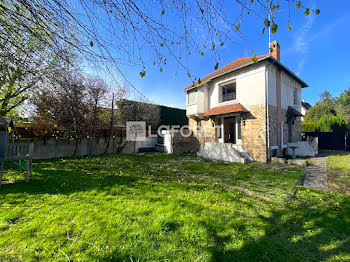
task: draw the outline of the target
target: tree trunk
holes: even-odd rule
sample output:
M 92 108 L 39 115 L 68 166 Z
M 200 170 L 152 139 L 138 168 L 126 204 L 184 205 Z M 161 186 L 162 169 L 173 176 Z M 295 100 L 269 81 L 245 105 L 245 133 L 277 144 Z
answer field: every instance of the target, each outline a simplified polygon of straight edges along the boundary
M 112 136 L 112 132 L 114 123 L 114 93 L 112 93 L 112 102 L 111 115 L 109 131 L 109 136 L 107 140 L 107 143 L 106 148 L 104 153 L 105 155 L 108 151 L 110 142 Z
M 78 126 L 77 122 L 74 116 L 73 119 L 73 129 L 75 133 L 76 142 L 75 145 L 75 149 L 73 155 L 73 156 L 77 156 L 78 152 L 79 145 Z
M 93 124 L 92 122 L 93 128 L 92 137 L 92 141 L 89 152 L 89 155 L 91 155 L 93 151 L 95 142 L 96 133 L 96 129 L 97 115 L 97 105 L 98 101 L 96 100 L 95 102 L 94 109 Z

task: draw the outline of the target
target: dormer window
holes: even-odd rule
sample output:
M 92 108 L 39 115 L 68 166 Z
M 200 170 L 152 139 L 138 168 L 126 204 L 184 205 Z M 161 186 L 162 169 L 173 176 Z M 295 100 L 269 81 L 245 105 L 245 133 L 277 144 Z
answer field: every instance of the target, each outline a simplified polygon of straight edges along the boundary
M 225 84 L 221 86 L 222 97 L 221 102 L 224 102 L 234 100 L 236 99 L 236 82 L 230 82 L 232 83 Z

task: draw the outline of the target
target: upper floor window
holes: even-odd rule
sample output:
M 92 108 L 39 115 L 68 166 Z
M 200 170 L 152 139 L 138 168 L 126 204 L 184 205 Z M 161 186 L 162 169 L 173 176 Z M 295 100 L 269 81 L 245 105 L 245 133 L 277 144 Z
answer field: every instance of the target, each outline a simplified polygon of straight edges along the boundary
M 194 104 L 196 104 L 197 101 L 195 100 L 197 100 L 196 91 L 192 90 L 194 91 L 189 91 L 188 94 L 188 103 L 189 105 Z
M 294 88 L 293 93 L 293 99 L 294 105 L 297 105 L 298 103 L 298 93 L 296 88 Z
M 232 82 L 221 86 L 222 97 L 221 102 L 229 101 L 231 100 L 235 100 L 236 98 L 236 82 Z

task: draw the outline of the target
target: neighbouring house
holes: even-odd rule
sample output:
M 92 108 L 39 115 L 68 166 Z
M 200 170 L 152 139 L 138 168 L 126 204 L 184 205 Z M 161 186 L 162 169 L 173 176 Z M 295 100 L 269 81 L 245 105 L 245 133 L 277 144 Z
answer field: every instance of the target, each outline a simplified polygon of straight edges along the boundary
M 151 124 L 152 130 L 156 131 L 159 127 L 164 126 L 183 126 L 188 124 L 188 120 L 186 114 L 186 110 L 182 109 L 165 106 L 161 105 L 142 102 L 122 99 L 122 100 L 117 101 L 117 111 L 123 124 L 125 125 L 126 121 L 146 121 L 149 126 Z
M 197 82 L 185 88 L 187 101 L 186 114 L 189 120 L 189 127 L 194 133 L 200 144 L 200 150 L 199 155 L 211 158 L 237 162 L 243 162 L 250 160 L 265 162 L 270 160 L 272 156 L 284 156 L 291 152 L 288 145 L 292 148 L 298 147 L 301 140 L 301 89 L 309 86 L 280 61 L 280 45 L 274 40 L 270 45 L 270 54 L 256 56 L 255 62 L 252 57 L 240 58 L 202 78 L 200 83 Z
M 301 121 L 304 121 L 304 118 L 306 113 L 312 106 L 303 99 L 301 102 L 301 115 L 302 113 Z

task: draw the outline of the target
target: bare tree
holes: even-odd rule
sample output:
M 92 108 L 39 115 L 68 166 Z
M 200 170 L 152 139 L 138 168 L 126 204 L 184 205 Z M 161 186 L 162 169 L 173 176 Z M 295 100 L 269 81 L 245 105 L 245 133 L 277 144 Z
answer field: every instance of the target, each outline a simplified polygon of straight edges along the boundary
M 55 75 L 59 73 L 67 61 L 73 58 L 72 54 L 67 51 L 70 49 L 63 45 L 55 52 L 46 44 L 57 40 L 55 31 L 60 27 L 54 25 L 50 25 L 51 31 L 45 33 L 40 29 L 46 25 L 42 25 L 33 20 L 32 16 L 37 14 L 31 14 L 28 9 L 22 8 L 14 2 L 10 1 L 0 1 L 0 97 L 0 115 L 13 114 L 23 102 L 25 102 L 40 85 L 47 85 L 55 79 Z M 12 12 L 16 12 L 17 16 L 13 18 Z M 54 15 L 47 14 L 47 18 L 52 17 Z M 7 12 L 8 8 L 12 11 Z
M 292 0 L 229 0 L 225 1 L 217 0 L 157 0 L 153 1 L 143 0 L 136 1 L 130 0 L 78 0 L 73 3 L 67 0 L 0 0 L 0 26 L 2 35 L 5 27 L 10 29 L 4 33 L 12 35 L 9 41 L 15 43 L 19 33 L 24 31 L 34 36 L 54 52 L 65 58 L 64 50 L 68 47 L 74 49 L 76 54 L 88 61 L 113 72 L 117 72 L 118 77 L 126 79 L 124 64 L 138 64 L 143 66 L 139 76 L 144 77 L 151 57 L 151 64 L 156 64 L 161 72 L 169 59 L 174 59 L 187 73 L 192 80 L 196 80 L 191 74 L 186 61 L 191 54 L 206 55 L 212 52 L 217 59 L 215 68 L 219 68 L 220 56 L 218 50 L 224 43 L 230 41 L 235 43 L 238 38 L 244 39 L 249 43 L 240 27 L 249 16 L 258 21 L 257 25 L 264 31 L 269 28 L 273 34 L 278 30 L 278 17 L 290 16 L 290 9 L 295 8 L 302 10 L 305 16 L 311 13 L 320 14 L 318 9 L 313 10 L 303 5 L 300 1 Z M 282 8 L 288 11 L 278 16 Z M 146 47 L 150 54 L 145 55 Z M 291 24 L 286 29 L 291 29 Z
M 92 154 L 94 148 L 95 142 L 97 125 L 102 123 L 99 118 L 102 109 L 101 107 L 105 105 L 106 100 L 106 96 L 108 92 L 108 87 L 104 80 L 98 77 L 87 77 L 85 80 L 85 86 L 87 90 L 88 96 L 89 109 L 91 117 L 90 116 L 91 130 L 91 135 L 92 139 L 89 151 L 89 154 Z M 113 107 L 112 109 L 112 118 L 113 116 Z
M 36 121 L 42 123 L 42 126 L 48 130 L 55 128 L 60 130 L 65 133 L 68 138 L 74 138 L 76 143 L 75 145 L 74 156 L 78 155 L 79 145 L 79 139 L 80 139 L 87 134 L 87 128 L 88 124 L 86 118 L 89 111 L 88 104 L 86 100 L 87 94 L 87 90 L 82 75 L 74 72 L 66 72 L 61 78 L 57 80 L 57 84 L 51 89 L 44 90 L 34 101 L 36 108 Z
M 16 41 L 17 46 L 12 43 L 5 38 L 0 38 L 0 111 L 0 115 L 4 116 L 15 110 L 25 101 L 29 98 L 32 92 L 42 84 L 51 81 L 61 68 L 61 62 L 54 54 L 50 54 L 43 44 L 30 35 L 24 35 Z

